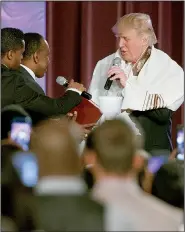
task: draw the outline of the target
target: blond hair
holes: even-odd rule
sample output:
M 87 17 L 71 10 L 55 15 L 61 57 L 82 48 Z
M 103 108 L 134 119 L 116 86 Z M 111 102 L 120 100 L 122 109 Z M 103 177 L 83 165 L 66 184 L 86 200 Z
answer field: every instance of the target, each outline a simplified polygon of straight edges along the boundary
M 115 119 L 106 121 L 92 131 L 88 137 L 86 143 L 86 147 L 88 150 L 92 150 L 96 152 L 97 161 L 105 171 L 120 174 L 125 174 L 132 170 L 133 159 L 135 155 L 137 150 L 141 150 L 143 147 L 143 139 L 138 139 L 133 131 L 126 121 L 122 119 Z
M 143 34 L 147 35 L 148 39 L 148 45 L 151 46 L 157 43 L 157 39 L 153 28 L 151 19 L 149 15 L 148 14 L 140 13 L 129 13 L 131 14 L 127 14 L 120 18 L 116 24 L 112 29 L 114 33 L 119 34 L 121 34 L 122 29 L 126 27 L 129 28 L 135 29 L 139 34 Z

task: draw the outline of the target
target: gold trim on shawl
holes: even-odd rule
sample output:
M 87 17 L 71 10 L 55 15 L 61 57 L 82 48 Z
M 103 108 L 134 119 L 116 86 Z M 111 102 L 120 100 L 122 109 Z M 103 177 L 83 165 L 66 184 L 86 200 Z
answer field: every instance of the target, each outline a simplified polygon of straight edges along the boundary
M 134 64 L 132 69 L 133 73 L 134 76 L 138 76 L 141 70 L 146 62 L 149 58 L 151 54 L 152 47 L 148 47 L 147 49 L 139 60 Z

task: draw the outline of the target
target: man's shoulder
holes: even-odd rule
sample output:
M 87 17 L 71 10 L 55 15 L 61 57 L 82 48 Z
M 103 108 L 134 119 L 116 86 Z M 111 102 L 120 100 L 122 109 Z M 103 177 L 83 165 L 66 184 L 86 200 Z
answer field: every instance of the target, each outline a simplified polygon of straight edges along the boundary
M 4 71 L 1 76 L 1 82 L 5 92 L 6 90 L 7 92 L 7 88 L 17 88 L 19 86 L 24 86 L 25 84 L 23 73 L 22 75 L 19 70 L 6 70 L 8 71 Z
M 151 227 L 154 231 L 163 230 L 167 231 L 171 230 L 175 230 L 182 220 L 182 217 L 183 213 L 180 209 L 176 208 L 157 198 L 144 192 L 145 191 L 140 191 L 140 193 L 136 192 L 131 195 L 126 195 L 123 206 L 123 211 L 127 206 L 127 213 L 126 211 L 127 217 L 128 217 L 132 219 L 134 223 L 138 221 L 143 222 L 144 227 L 148 229 Z M 146 220 L 147 216 L 150 215 L 150 216 L 146 222 Z M 142 212 L 140 215 L 141 207 L 142 208 Z M 133 215 L 133 210 L 135 213 L 135 215 Z
M 161 50 L 156 48 L 154 48 L 154 51 L 158 60 L 158 62 L 165 64 L 165 63 L 169 65 L 170 62 L 170 65 L 175 65 L 177 69 L 178 68 L 182 70 L 182 68 L 176 61 L 171 58 L 168 54 Z
M 62 221 L 62 227 L 68 228 L 68 231 L 75 231 L 73 230 L 82 231 L 103 231 L 103 227 L 104 215 L 103 207 L 97 203 L 93 201 L 87 196 L 78 194 L 76 195 L 69 194 L 69 195 L 58 194 L 54 195 L 50 195 L 36 196 L 36 204 L 38 218 L 42 219 L 39 221 L 51 220 L 54 216 L 56 211 L 59 216 L 60 221 L 56 221 L 56 225 L 54 226 L 55 232 L 58 227 Z M 50 221 L 48 224 L 44 225 L 44 229 L 50 231 Z M 71 224 L 71 220 L 74 222 Z M 82 223 L 82 219 L 84 222 L 86 223 Z
M 63 210 L 67 208 L 69 211 L 82 212 L 80 213 L 87 216 L 89 215 L 98 217 L 102 217 L 102 216 L 104 213 L 104 206 L 99 203 L 91 199 L 88 194 L 80 195 L 81 194 L 74 195 L 72 194 L 68 195 L 60 194 L 62 195 L 57 194 L 59 195 L 44 195 L 36 196 L 36 198 L 37 206 L 42 209 L 44 208 L 46 210 L 50 210 L 50 208 L 57 207 L 61 208 L 61 210 Z
M 72 194 L 68 195 L 64 194 L 59 195 L 59 193 L 56 198 L 56 195 L 39 195 L 35 197 L 37 201 L 48 201 L 48 199 L 53 199 L 53 203 L 56 199 L 56 201 L 60 201 L 64 203 L 68 202 L 69 201 L 75 203 L 77 201 L 79 204 L 81 208 L 83 205 L 87 207 L 91 207 L 99 209 L 102 207 L 101 204 L 100 204 L 92 199 L 88 193 L 84 193 L 86 194 L 78 194 L 74 195 Z
M 8 77 L 12 78 L 10 77 L 21 76 L 21 73 L 19 69 L 15 70 L 11 69 L 7 69 L 3 71 L 1 75 L 3 78 L 5 77 L 9 78 Z
M 7 71 L 3 71 L 1 74 L 1 82 L 3 86 L 8 84 L 9 86 L 11 85 L 15 85 L 15 83 L 19 75 L 18 75 L 17 71 L 13 70 L 5 70 Z
M 154 214 L 155 216 L 160 217 L 161 217 L 172 220 L 179 220 L 177 219 L 181 218 L 182 210 L 170 205 L 163 201 L 151 195 L 144 194 L 144 200 L 146 209 L 151 210 Z
M 28 75 L 29 74 L 27 70 L 23 67 L 22 66 L 21 64 L 18 70 L 17 71 L 21 74 L 25 74 L 23 75 L 27 74 Z
M 167 60 L 173 60 L 168 54 L 161 50 L 157 48 L 154 48 L 154 50 L 156 54 L 160 59 Z

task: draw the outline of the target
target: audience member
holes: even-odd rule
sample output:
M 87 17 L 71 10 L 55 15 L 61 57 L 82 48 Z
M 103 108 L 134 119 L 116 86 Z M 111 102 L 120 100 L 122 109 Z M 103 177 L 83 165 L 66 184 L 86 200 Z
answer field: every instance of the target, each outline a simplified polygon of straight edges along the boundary
M 184 162 L 174 160 L 164 164 L 163 164 L 154 176 L 151 192 L 152 194 L 153 195 L 162 200 L 173 206 L 184 209 Z
M 9 226 L 13 229 L 15 222 L 15 228 L 16 226 L 18 231 L 23 230 L 34 229 L 33 225 L 31 224 L 31 220 L 28 211 L 29 197 L 31 193 L 31 189 L 26 188 L 21 182 L 19 176 L 12 163 L 12 159 L 15 154 L 22 151 L 20 145 L 15 142 L 10 138 L 11 124 L 13 118 L 17 117 L 21 117 L 25 118 L 30 116 L 21 106 L 17 105 L 10 105 L 3 108 L 1 114 L 2 129 L 1 152 L 1 159 L 2 163 L 1 168 L 1 200 L 2 204 L 1 207 L 1 211 L 3 218 L 2 230 L 6 230 Z
M 83 181 L 80 177 L 82 169 L 79 156 L 76 142 L 69 124 L 65 119 L 59 126 L 57 121 L 48 120 L 37 126 L 33 131 L 31 142 L 31 149 L 36 155 L 37 153 L 39 168 L 39 180 L 36 187 L 37 217 L 37 229 L 49 231 L 103 231 L 103 209 L 101 205 L 91 200 L 86 193 L 85 183 Z
M 1 140 L 6 139 L 10 136 L 9 135 L 11 129 L 11 125 L 13 118 L 20 117 L 30 117 L 30 115 L 19 105 L 14 104 L 4 107 L 1 111 L 1 126 L 2 124 L 1 131 Z
M 142 149 L 142 144 L 138 142 L 130 127 L 126 122 L 119 120 L 111 120 L 105 122 L 101 125 L 92 131 L 87 140 L 85 153 L 84 155 L 84 159 L 87 165 L 91 165 L 91 170 L 96 181 L 93 191 L 93 198 L 99 201 L 106 203 L 106 205 L 113 207 L 112 212 L 109 211 L 110 218 L 108 227 L 110 230 L 119 231 L 129 230 L 136 231 L 173 231 L 177 229 L 181 222 L 182 216 L 182 211 L 171 206 L 143 192 L 137 184 L 136 181 L 137 173 L 141 167 L 140 158 L 139 161 L 137 151 Z
M 22 150 L 21 146 L 12 140 L 10 136 L 11 130 L 11 125 L 13 118 L 18 117 L 29 117 L 29 115 L 21 106 L 17 105 L 10 105 L 5 107 L 4 107 L 1 112 L 1 126 L 2 124 L 1 131 L 1 158 L 2 164 L 1 169 L 2 167 L 2 172 L 3 174 L 4 170 L 9 163 L 13 154 L 18 151 L 22 151 Z
M 4 156 L 4 165 L 2 169 L 1 178 L 1 213 L 4 218 L 6 223 L 7 221 L 12 221 L 17 229 L 17 231 L 29 231 L 35 229 L 34 224 L 33 214 L 32 193 L 32 188 L 27 188 L 29 187 L 24 186 L 20 179 L 20 175 L 19 171 L 14 168 L 13 163 L 13 157 L 18 153 L 14 152 L 16 153 L 11 154 L 11 156 Z M 5 230 L 5 226 L 12 225 L 5 223 L 4 226 L 2 225 L 4 230 Z
M 155 151 L 155 156 L 151 157 L 146 164 L 140 175 L 140 185 L 142 189 L 146 192 L 151 194 L 173 206 L 180 208 L 184 208 L 184 161 L 178 160 L 175 158 L 176 154 L 176 149 L 169 155 L 166 152 L 166 156 L 161 154 L 165 154 L 165 151 Z
M 140 165 L 138 165 L 138 182 L 141 187 L 141 183 L 144 175 L 144 170 L 148 161 L 149 156 L 150 157 L 149 153 L 147 153 L 147 152 L 143 150 L 139 150 L 137 153 L 138 157 L 137 156 L 138 164 L 140 161 Z M 87 184 L 89 190 L 91 190 L 93 188 L 94 184 L 95 181 L 90 169 L 91 169 L 92 165 L 87 165 L 84 170 L 83 174 L 85 181 Z

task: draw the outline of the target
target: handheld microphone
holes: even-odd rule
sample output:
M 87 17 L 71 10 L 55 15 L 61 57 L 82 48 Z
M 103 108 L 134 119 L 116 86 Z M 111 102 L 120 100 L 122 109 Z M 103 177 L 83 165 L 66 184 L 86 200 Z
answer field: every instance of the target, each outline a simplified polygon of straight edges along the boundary
M 60 85 L 61 85 L 66 88 L 67 88 L 69 84 L 68 80 L 64 77 L 62 76 L 58 76 L 56 80 L 56 82 Z M 89 100 L 92 98 L 92 95 L 85 91 L 84 90 L 81 94 L 81 96 Z
M 112 74 L 107 80 L 104 87 L 105 90 L 109 90 L 112 84 L 113 80 L 110 80 L 110 77 L 111 79 L 114 75 L 115 77 L 115 74 Z M 111 66 L 118 66 L 118 68 L 121 64 L 121 58 L 117 57 L 113 60 L 113 65 Z

